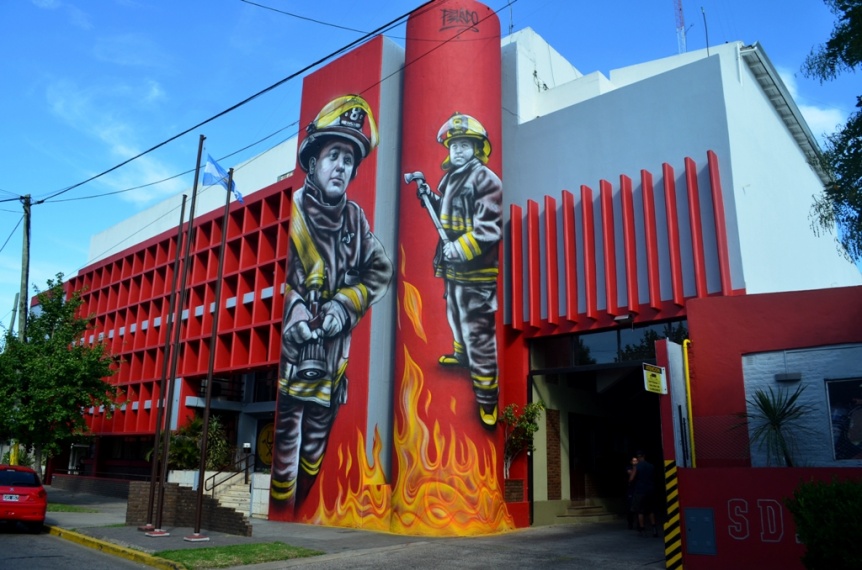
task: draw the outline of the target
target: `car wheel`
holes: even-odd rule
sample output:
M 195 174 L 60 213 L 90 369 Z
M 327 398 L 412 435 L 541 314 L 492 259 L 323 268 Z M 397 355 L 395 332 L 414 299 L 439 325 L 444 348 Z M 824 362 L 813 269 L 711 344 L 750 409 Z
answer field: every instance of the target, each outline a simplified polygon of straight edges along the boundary
M 43 530 L 44 526 L 44 522 L 43 521 L 39 522 L 32 522 L 27 524 L 27 527 L 30 533 L 35 534 L 41 534 Z

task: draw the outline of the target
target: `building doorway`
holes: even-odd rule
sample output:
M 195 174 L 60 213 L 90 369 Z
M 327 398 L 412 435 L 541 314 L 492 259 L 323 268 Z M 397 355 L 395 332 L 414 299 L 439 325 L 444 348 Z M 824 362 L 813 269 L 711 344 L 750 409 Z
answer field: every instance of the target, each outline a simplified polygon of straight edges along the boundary
M 627 484 L 626 467 L 637 450 L 643 450 L 652 464 L 658 465 L 662 463 L 661 424 L 658 395 L 644 391 L 642 368 L 637 364 L 567 374 L 564 381 L 579 388 L 572 391 L 573 401 L 569 402 L 568 423 L 570 496 L 573 502 L 593 502 L 600 500 L 609 504 L 618 503 L 624 498 Z
M 533 464 L 531 494 L 534 516 L 542 524 L 557 522 L 554 518 L 570 506 L 601 505 L 611 512 L 624 513 L 627 487 L 627 468 L 634 453 L 640 449 L 655 468 L 658 506 L 663 504 L 663 456 L 661 430 L 660 396 L 644 389 L 643 363 L 655 364 L 655 342 L 663 338 L 679 342 L 688 336 L 687 325 L 683 319 L 666 322 L 627 326 L 575 334 L 536 337 L 530 340 L 530 401 L 544 401 L 546 408 L 546 441 L 541 442 Z

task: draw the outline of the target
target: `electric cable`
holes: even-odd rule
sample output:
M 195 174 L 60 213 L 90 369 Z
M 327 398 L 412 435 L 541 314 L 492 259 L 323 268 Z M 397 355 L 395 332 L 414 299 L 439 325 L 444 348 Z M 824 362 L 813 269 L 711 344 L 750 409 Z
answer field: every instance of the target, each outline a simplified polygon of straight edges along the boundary
M 90 182 L 118 169 L 127 164 L 152 152 L 203 126 L 243 106 L 321 64 L 349 50 L 406 18 L 415 10 L 411 11 L 398 17 L 323 57 L 271 85 L 259 91 L 243 100 L 181 132 L 114 166 L 90 177 L 83 181 L 76 183 L 35 202 L 34 205 L 42 204 L 56 197 Z M 430 1 L 418 7 L 420 9 L 431 3 Z

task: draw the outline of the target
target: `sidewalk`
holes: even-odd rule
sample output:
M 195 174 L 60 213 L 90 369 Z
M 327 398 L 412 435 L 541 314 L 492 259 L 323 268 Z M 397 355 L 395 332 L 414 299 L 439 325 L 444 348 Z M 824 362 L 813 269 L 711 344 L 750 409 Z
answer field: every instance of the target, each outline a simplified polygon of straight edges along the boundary
M 350 529 L 252 519 L 253 537 L 244 537 L 202 530 L 201 534 L 210 537 L 210 541 L 190 542 L 183 539 L 193 534 L 193 528 L 165 528 L 171 536 L 151 538 L 135 527 L 125 525 L 126 501 L 115 498 L 67 491 L 46 486 L 49 502 L 80 506 L 95 509 L 97 513 L 47 513 L 46 523 L 54 534 L 112 554 L 160 568 L 177 568 L 152 556 L 156 551 L 271 542 L 277 541 L 324 552 L 325 556 L 247 566 L 246 570 L 270 570 L 300 566 L 307 568 L 343 568 L 347 563 L 352 568 L 384 568 L 408 565 L 414 570 L 444 566 L 451 568 L 480 568 L 503 565 L 509 567 L 551 564 L 556 568 L 664 568 L 663 541 L 656 538 L 639 538 L 634 532 L 626 530 L 624 522 L 534 527 L 499 535 L 469 538 L 445 538 L 417 537 Z

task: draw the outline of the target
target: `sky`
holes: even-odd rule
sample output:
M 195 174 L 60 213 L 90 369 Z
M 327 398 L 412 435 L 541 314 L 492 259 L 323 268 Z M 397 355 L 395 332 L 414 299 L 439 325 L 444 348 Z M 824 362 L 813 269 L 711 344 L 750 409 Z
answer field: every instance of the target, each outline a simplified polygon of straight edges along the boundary
M 23 240 L 21 195 L 33 197 L 28 295 L 59 273 L 70 277 L 89 264 L 89 238 L 172 195 L 187 192 L 192 185 L 199 135 L 206 135 L 206 150 L 227 169 L 297 134 L 302 69 L 421 6 L 419 0 L 328 0 L 322 12 L 313 3 L 294 0 L 74 0 L 7 0 L 0 2 L 2 75 L 0 110 L 0 331 L 10 326 L 15 295 L 20 290 Z M 779 71 L 816 137 L 828 134 L 846 121 L 860 92 L 858 77 L 849 72 L 826 84 L 801 76 L 800 67 L 810 50 L 828 39 L 836 20 L 822 0 L 703 0 L 682 2 L 688 52 L 728 42 L 760 43 Z M 498 12 L 503 34 L 530 27 L 584 74 L 609 70 L 678 54 L 675 0 L 582 1 L 574 0 L 488 0 L 484 3 Z M 264 95 L 197 128 L 193 128 L 263 90 L 299 73 Z M 157 149 L 92 181 L 80 184 L 157 145 Z M 385 33 L 403 46 L 404 25 Z

